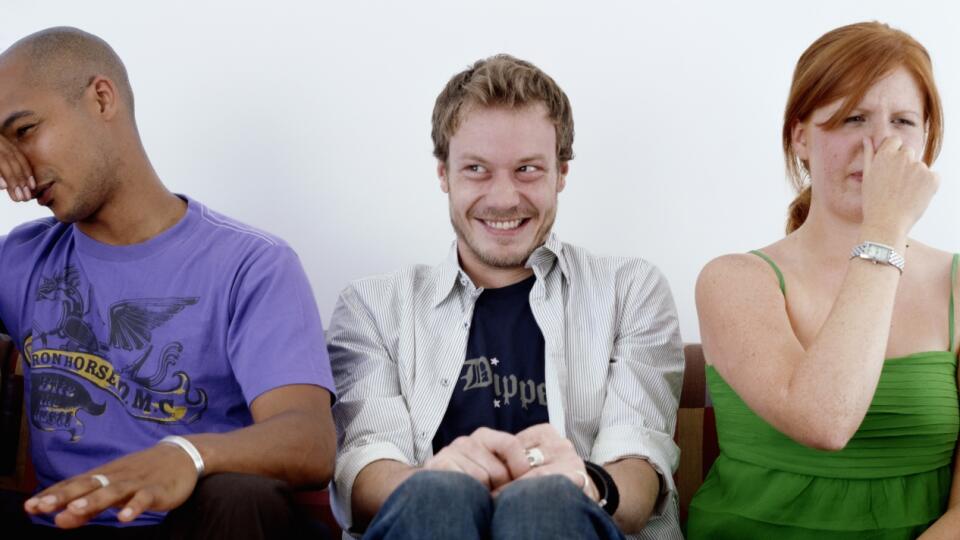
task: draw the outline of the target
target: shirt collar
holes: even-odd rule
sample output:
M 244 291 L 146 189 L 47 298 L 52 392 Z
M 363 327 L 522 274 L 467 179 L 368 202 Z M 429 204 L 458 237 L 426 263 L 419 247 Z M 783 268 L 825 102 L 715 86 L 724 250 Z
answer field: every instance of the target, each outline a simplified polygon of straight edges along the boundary
M 458 284 L 467 289 L 474 287 L 471 279 L 462 269 L 459 264 L 457 241 L 455 240 L 452 244 L 447 256 L 443 262 L 435 268 L 434 274 L 435 288 L 432 305 L 436 307 L 447 298 Z M 551 233 L 546 242 L 534 250 L 528 259 L 525 266 L 534 270 L 537 279 L 544 277 L 553 269 L 554 263 L 558 263 L 562 276 L 569 279 L 567 264 L 562 254 L 563 245 L 556 234 Z
M 538 278 L 542 276 L 546 276 L 552 269 L 555 263 L 558 263 L 562 276 L 569 279 L 567 264 L 562 251 L 563 245 L 556 234 L 551 233 L 546 242 L 535 250 L 527 260 L 526 267 L 533 269 Z

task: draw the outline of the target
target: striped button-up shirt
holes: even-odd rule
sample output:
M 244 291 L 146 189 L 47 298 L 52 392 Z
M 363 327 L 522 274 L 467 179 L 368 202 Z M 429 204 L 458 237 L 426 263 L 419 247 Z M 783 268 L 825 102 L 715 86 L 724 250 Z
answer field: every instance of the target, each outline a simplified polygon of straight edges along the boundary
M 642 259 L 594 256 L 553 236 L 527 259 L 537 279 L 529 296 L 531 308 L 545 341 L 545 383 L 550 424 L 571 441 L 581 458 L 601 464 L 630 456 L 646 458 L 660 475 L 662 490 L 654 515 L 638 538 L 680 538 L 676 491 L 671 473 L 678 463 L 679 451 L 672 439 L 684 364 L 676 310 L 667 282 L 657 268 Z M 332 493 L 334 512 L 345 528 L 351 527 L 351 491 L 357 474 L 373 461 L 389 459 L 420 467 L 433 453 L 432 443 L 464 364 L 474 305 L 481 292 L 460 267 L 455 243 L 447 259 L 437 267 L 413 266 L 395 273 L 356 280 L 340 294 L 328 334 L 330 358 L 339 395 L 333 408 L 338 434 L 338 456 Z

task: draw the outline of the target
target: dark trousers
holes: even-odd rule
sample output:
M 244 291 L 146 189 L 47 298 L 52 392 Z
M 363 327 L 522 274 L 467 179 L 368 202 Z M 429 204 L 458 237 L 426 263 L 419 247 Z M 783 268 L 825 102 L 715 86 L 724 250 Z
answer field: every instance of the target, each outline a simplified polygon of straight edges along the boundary
M 320 525 L 313 523 L 299 512 L 293 501 L 290 490 L 284 482 L 260 476 L 232 473 L 225 473 L 210 476 L 202 479 L 189 499 L 180 507 L 168 513 L 164 521 L 157 525 L 128 527 L 88 526 L 70 530 L 32 524 L 22 509 L 23 500 L 17 496 L 18 501 L 4 499 L 0 528 L 3 538 L 56 539 L 92 539 L 99 540 L 206 539 L 227 538 L 232 539 L 323 538 L 328 536 Z

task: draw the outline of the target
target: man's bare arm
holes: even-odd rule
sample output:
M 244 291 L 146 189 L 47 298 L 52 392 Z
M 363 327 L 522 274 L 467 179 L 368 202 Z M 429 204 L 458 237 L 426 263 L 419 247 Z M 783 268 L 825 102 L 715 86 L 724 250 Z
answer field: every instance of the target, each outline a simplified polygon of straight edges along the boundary
M 256 399 L 251 406 L 255 424 L 229 433 L 192 435 L 187 438 L 196 446 L 204 460 L 206 473 L 229 472 L 256 474 L 282 479 L 294 485 L 322 485 L 330 480 L 335 456 L 335 434 L 330 409 L 330 393 L 325 389 L 310 385 L 291 385 L 270 390 Z M 191 494 L 198 479 L 192 460 L 181 448 L 167 444 L 161 444 L 121 458 L 52 486 L 28 500 L 24 508 L 31 514 L 61 512 L 54 518 L 57 525 L 66 529 L 81 526 L 108 507 L 124 508 L 118 516 L 121 521 L 131 521 L 146 510 L 166 511 L 180 506 Z M 92 475 L 102 475 L 110 481 L 104 486 Z
M 204 459 L 207 473 L 232 472 L 255 474 L 281 479 L 294 486 L 325 486 L 332 477 L 336 452 L 336 437 L 331 412 L 329 392 L 321 387 L 310 385 L 289 385 L 266 392 L 252 402 L 251 409 L 255 424 L 242 429 L 222 434 L 205 434 L 186 437 L 197 446 Z
M 351 497 L 351 503 L 353 514 L 354 530 L 363 530 L 367 527 L 389 496 L 405 481 L 420 469 L 411 466 L 398 461 L 385 459 L 372 462 L 361 470 L 354 481 Z
M 620 529 L 626 534 L 636 533 L 644 528 L 655 506 L 660 490 L 660 482 L 659 475 L 646 459 L 630 457 L 603 465 L 604 469 L 610 474 L 617 486 L 621 500 L 614 515 L 614 520 Z

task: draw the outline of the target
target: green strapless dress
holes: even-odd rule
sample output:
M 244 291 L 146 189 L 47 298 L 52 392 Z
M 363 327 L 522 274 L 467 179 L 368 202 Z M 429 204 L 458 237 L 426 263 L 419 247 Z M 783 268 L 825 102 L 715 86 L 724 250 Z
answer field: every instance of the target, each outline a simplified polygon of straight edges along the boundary
M 705 369 L 716 417 L 720 454 L 690 505 L 687 533 L 689 539 L 807 539 L 828 540 L 844 538 L 897 539 L 915 538 L 944 513 L 949 495 L 952 474 L 951 463 L 960 427 L 957 380 L 957 357 L 949 351 L 918 353 L 885 361 L 873 401 L 861 426 L 844 450 L 833 452 L 820 451 L 800 445 L 765 422 L 748 407 L 711 365 Z M 953 344 L 953 296 L 951 292 L 950 340 Z M 957 256 L 952 269 L 956 275 Z

